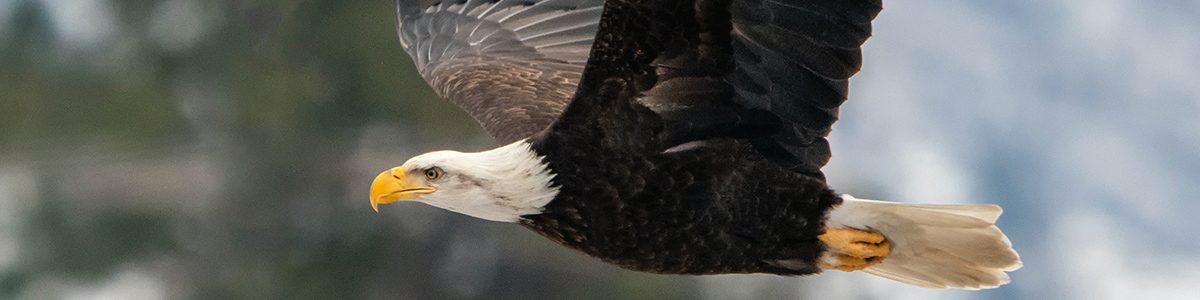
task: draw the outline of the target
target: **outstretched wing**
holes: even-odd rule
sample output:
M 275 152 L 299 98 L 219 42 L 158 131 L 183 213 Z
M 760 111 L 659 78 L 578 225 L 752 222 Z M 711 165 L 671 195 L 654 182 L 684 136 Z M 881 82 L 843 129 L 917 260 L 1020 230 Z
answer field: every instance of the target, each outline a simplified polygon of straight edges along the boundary
M 666 121 L 666 131 L 661 135 L 671 145 L 717 137 L 729 137 L 748 140 L 759 153 L 791 170 L 824 179 L 820 170 L 831 157 L 826 137 L 838 114 L 838 107 L 847 99 L 848 79 L 861 68 L 861 45 L 871 34 L 871 22 L 881 9 L 880 0 L 609 0 L 578 95 L 599 94 L 604 81 L 615 78 L 633 83 L 641 93 L 637 100 L 657 113 Z
M 575 91 L 584 68 L 601 13 L 602 0 L 397 0 L 398 30 L 403 47 L 412 58 L 421 74 L 437 93 L 463 109 L 477 121 L 500 143 L 505 144 L 527 137 L 545 128 L 557 118 Z

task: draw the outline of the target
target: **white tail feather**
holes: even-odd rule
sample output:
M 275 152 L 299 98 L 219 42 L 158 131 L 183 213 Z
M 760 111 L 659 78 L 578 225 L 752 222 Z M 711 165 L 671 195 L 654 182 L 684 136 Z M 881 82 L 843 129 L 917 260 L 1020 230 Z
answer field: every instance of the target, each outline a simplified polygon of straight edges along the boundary
M 1018 269 L 1022 264 L 1010 241 L 994 224 L 1002 212 L 1001 207 L 994 205 L 943 205 L 895 203 L 871 200 L 857 199 L 849 195 L 843 195 L 844 202 L 831 212 L 826 224 L 830 228 L 852 228 L 877 231 L 891 242 L 892 247 L 888 256 L 879 264 L 862 270 L 867 273 L 909 284 L 931 288 L 957 288 L 970 289 L 993 288 L 1011 282 L 1006 272 Z

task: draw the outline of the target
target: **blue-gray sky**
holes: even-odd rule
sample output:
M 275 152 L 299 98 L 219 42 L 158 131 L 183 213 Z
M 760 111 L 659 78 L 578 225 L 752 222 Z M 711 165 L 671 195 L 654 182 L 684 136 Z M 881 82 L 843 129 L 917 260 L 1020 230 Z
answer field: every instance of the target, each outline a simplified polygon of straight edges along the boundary
M 1020 252 L 1026 267 L 1012 274 L 1013 284 L 982 293 L 927 291 L 860 275 L 839 276 L 835 281 L 866 282 L 872 288 L 856 293 L 891 299 L 1189 299 L 1200 293 L 1200 242 L 1190 237 L 1200 236 L 1195 214 L 1200 213 L 1200 33 L 1200 3 L 1189 1 L 908 1 L 885 1 L 883 13 L 876 19 L 874 37 L 865 44 L 864 70 L 852 81 L 851 99 L 844 107 L 831 139 L 836 157 L 826 171 L 836 189 L 861 196 L 908 202 L 965 203 L 998 203 L 1007 210 L 999 222 Z

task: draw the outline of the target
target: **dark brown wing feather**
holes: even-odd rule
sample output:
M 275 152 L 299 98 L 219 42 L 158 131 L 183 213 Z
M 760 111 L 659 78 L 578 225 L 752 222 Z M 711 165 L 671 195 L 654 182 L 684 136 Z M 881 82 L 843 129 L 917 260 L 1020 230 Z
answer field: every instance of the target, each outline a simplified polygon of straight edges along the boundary
M 798 172 L 823 176 L 819 171 L 830 159 L 829 145 L 825 138 L 838 117 L 838 108 L 848 97 L 848 79 L 861 69 L 861 45 L 871 35 L 871 22 L 882 8 L 880 0 L 820 0 L 816 1 L 778 0 L 738 0 L 732 2 L 733 52 L 736 71 L 722 77 L 736 89 L 734 101 L 748 108 L 768 110 L 786 121 L 780 129 L 766 137 L 753 140 L 755 147 L 781 164 Z
M 413 59 L 422 75 L 437 93 L 463 109 L 476 120 L 499 142 L 504 144 L 527 137 L 545 128 L 557 118 L 575 91 L 596 31 L 603 0 L 397 0 L 398 30 L 402 44 Z
M 670 146 L 710 138 L 729 137 L 746 140 L 762 155 L 791 170 L 823 179 L 820 169 L 831 157 L 826 137 L 837 118 L 838 106 L 847 99 L 848 80 L 861 66 L 861 44 L 870 36 L 871 20 L 882 10 L 879 0 L 712 0 L 690 1 L 610 0 L 609 8 L 625 7 L 624 13 L 605 15 L 592 56 L 589 62 L 579 94 L 596 94 L 605 79 L 616 78 L 636 83 L 641 95 L 637 100 L 657 113 L 666 121 L 666 130 L 661 136 Z

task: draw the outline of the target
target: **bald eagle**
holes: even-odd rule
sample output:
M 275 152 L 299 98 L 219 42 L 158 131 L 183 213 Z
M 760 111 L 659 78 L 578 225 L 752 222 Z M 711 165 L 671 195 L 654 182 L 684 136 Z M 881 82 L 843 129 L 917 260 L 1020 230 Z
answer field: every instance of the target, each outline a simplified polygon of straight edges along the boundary
M 976 289 L 996 287 L 1011 281 L 1006 273 L 1022 265 L 1008 238 L 993 224 L 1002 212 L 996 205 L 917 205 L 858 199 L 832 191 L 820 170 L 831 157 L 826 138 L 848 93 L 848 79 L 861 68 L 861 44 L 870 36 L 871 22 L 882 8 L 879 0 L 399 0 L 397 4 L 399 39 L 429 85 L 469 114 L 504 146 L 481 152 L 436 151 L 420 155 L 378 175 L 370 189 L 371 206 L 408 199 L 487 220 L 517 223 L 567 247 L 627 269 L 664 274 L 764 273 L 801 276 L 831 269 L 863 272 L 923 287 Z

